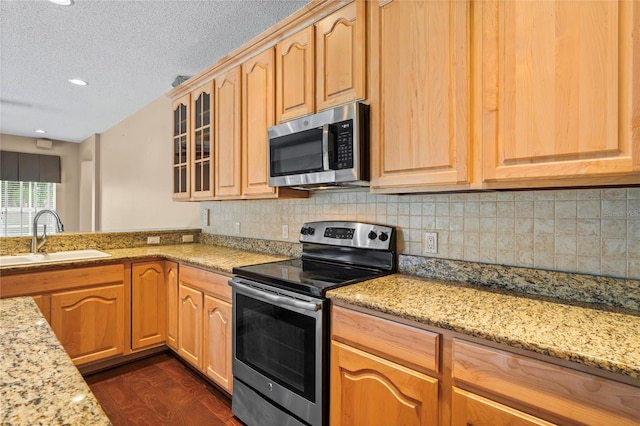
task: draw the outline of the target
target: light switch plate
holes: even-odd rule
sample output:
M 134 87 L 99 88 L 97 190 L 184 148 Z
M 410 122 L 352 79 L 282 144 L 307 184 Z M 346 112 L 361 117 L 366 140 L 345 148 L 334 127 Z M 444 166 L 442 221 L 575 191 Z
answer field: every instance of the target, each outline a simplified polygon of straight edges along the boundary
M 282 225 L 282 238 L 284 239 L 288 239 L 288 225 Z
M 240 233 L 240 222 L 235 222 L 234 227 L 234 231 L 236 235 L 239 235 Z
M 192 242 L 194 241 L 194 236 L 192 235 L 183 235 L 182 237 L 182 241 L 183 243 Z

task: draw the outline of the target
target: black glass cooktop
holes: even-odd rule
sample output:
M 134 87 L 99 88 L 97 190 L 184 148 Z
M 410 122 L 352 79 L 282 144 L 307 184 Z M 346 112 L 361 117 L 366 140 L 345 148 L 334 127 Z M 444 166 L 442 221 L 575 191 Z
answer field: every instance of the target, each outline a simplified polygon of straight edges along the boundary
M 232 268 L 234 274 L 260 282 L 300 293 L 324 297 L 327 290 L 389 274 L 390 271 L 371 269 L 305 259 L 293 259 L 289 260 L 245 266 Z

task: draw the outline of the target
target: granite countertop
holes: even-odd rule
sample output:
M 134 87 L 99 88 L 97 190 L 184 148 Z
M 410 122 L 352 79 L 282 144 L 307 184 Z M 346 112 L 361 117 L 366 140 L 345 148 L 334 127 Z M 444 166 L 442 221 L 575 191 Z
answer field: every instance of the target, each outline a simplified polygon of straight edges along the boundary
M 142 260 L 161 257 L 165 259 L 220 272 L 231 274 L 233 267 L 276 261 L 287 259 L 287 257 L 246 251 L 227 247 L 196 243 L 189 244 L 154 246 L 148 246 L 132 248 L 114 249 L 101 249 L 100 251 L 110 254 L 109 258 L 86 259 L 70 261 L 8 266 L 0 267 L 0 273 L 7 272 L 32 272 L 43 269 L 68 265 L 80 266 L 127 260 Z
M 79 372 L 57 339 L 32 298 L 27 297 L 0 300 L 0 405 L 0 425 L 64 424 L 83 425 L 110 425 L 110 422 Z
M 352 305 L 392 315 L 407 320 L 452 331 L 594 367 L 640 380 L 640 313 L 627 312 L 586 307 L 529 297 L 518 294 L 501 293 L 477 287 L 458 285 L 452 282 L 396 274 L 332 290 L 327 294 L 335 304 L 345 306 Z

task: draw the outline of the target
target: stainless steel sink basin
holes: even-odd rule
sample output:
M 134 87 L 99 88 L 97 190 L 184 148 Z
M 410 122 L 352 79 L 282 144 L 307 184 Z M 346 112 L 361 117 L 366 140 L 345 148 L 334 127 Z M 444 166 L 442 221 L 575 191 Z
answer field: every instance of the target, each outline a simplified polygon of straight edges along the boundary
M 21 254 L 0 256 L 0 267 L 5 266 L 11 266 L 57 262 L 78 260 L 111 257 L 111 255 L 97 250 L 76 250 L 72 251 L 66 251 L 47 253 L 41 253 L 33 254 L 31 253 Z

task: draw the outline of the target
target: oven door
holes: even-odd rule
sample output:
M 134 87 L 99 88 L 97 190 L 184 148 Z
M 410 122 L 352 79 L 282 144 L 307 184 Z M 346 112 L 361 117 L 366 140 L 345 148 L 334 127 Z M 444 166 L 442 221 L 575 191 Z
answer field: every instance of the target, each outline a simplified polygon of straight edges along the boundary
M 237 277 L 229 282 L 233 289 L 233 371 L 234 377 L 268 400 L 308 424 L 322 425 L 324 405 L 323 388 L 323 359 L 326 352 L 323 327 L 325 311 L 323 300 L 298 294 Z M 255 405 L 250 401 L 238 401 L 239 408 Z M 241 419 L 248 413 L 235 413 Z M 236 393 L 234 393 L 234 406 L 236 406 Z

